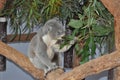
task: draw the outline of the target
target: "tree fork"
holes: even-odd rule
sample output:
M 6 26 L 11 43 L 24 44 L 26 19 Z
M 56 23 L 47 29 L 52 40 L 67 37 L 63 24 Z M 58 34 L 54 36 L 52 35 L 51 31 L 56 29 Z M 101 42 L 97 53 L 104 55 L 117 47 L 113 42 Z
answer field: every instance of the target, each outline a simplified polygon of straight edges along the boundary
M 120 60 L 119 62 L 120 56 L 120 51 L 116 51 L 110 54 L 105 55 L 98 58 L 90 61 L 82 65 L 75 68 L 71 71 L 66 73 L 62 73 L 64 72 L 60 69 L 58 69 L 49 73 L 47 77 L 47 80 L 79 80 L 84 78 L 88 76 L 89 75 L 96 74 L 101 72 L 105 70 L 108 70 L 115 67 L 120 66 Z M 43 71 L 35 68 L 29 60 L 28 57 L 27 57 L 20 52 L 9 46 L 0 41 L 0 54 L 4 55 L 5 57 L 14 62 L 19 66 L 29 73 L 34 77 L 41 80 L 44 80 L 43 73 Z M 56 75 L 58 76 L 55 76 Z

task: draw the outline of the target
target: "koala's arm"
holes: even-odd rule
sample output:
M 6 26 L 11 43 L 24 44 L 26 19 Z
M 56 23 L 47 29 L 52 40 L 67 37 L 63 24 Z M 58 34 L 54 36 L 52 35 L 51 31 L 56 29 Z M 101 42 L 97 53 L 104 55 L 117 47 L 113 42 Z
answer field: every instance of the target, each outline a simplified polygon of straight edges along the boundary
M 77 41 L 75 40 L 74 40 L 70 41 L 71 42 L 67 45 L 66 45 L 62 48 L 60 48 L 60 44 L 57 44 L 53 45 L 53 50 L 56 52 L 64 52 L 70 49 L 72 45 Z
M 48 46 L 47 48 L 46 44 L 42 41 L 37 41 L 40 43 L 37 43 L 36 50 L 35 51 L 36 55 L 42 63 L 48 67 L 48 68 L 51 67 L 49 68 L 53 67 L 53 65 L 47 53 Z

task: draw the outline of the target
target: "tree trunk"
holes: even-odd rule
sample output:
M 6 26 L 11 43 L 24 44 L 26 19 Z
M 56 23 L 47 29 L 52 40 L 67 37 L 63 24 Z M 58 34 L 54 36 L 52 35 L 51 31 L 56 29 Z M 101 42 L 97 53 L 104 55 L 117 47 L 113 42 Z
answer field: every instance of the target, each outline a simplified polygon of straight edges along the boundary
M 108 10 L 113 14 L 115 21 L 115 28 L 114 26 L 115 30 L 115 45 L 117 50 L 120 50 L 120 34 L 119 36 L 120 32 L 120 0 L 110 0 L 112 1 L 106 0 L 101 0 Z M 114 76 L 114 80 L 120 80 L 120 67 L 119 67 L 115 69 Z
M 116 47 L 119 51 L 120 49 L 120 34 L 119 36 L 120 32 L 120 14 L 119 12 L 119 17 L 116 16 L 115 19 L 115 26 L 116 24 L 115 30 L 116 34 L 115 32 L 116 41 L 117 45 L 116 43 Z M 120 67 L 117 67 L 114 72 L 114 79 L 112 80 L 120 80 Z
M 6 34 L 7 36 L 7 22 L 5 17 L 0 17 L 0 40 L 6 43 L 7 41 Z M 6 58 L 4 56 L 0 55 L 0 71 L 5 71 L 6 69 Z

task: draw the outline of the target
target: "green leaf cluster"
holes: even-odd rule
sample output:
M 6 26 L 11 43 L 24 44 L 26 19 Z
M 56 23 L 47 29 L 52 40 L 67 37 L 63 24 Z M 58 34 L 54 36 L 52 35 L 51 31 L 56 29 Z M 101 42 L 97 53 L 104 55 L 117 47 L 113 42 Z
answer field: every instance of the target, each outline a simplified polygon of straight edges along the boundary
M 66 20 L 68 17 L 71 18 L 73 17 L 74 13 L 76 13 L 80 12 L 80 9 L 78 3 L 79 5 L 79 0 L 7 0 L 6 6 L 2 12 L 1 14 L 0 12 L 0 16 L 5 16 L 9 18 L 10 19 L 11 29 L 15 34 L 20 34 L 25 32 L 29 30 L 29 33 L 33 30 L 31 29 L 37 25 L 40 25 L 45 23 L 47 20 L 56 16 L 61 18 L 62 19 Z
M 99 0 L 89 0 L 83 7 L 83 14 L 78 14 L 79 19 L 71 19 L 68 25 L 74 29 L 75 30 L 79 30 L 75 33 L 74 37 L 77 37 L 78 39 L 78 40 L 75 46 L 75 49 L 78 56 L 81 56 L 82 59 L 80 63 L 82 64 L 88 61 L 89 61 L 90 57 L 93 58 L 94 58 L 94 57 L 96 53 L 96 48 L 97 48 L 96 44 L 102 45 L 102 44 L 107 42 L 107 41 L 111 39 L 113 42 L 108 44 L 111 44 L 115 42 L 113 41 L 115 40 L 112 40 L 114 38 L 114 34 L 113 31 L 114 33 L 113 25 L 114 21 L 113 17 L 103 5 Z M 82 41 L 82 46 L 80 45 L 81 43 Z M 108 46 L 112 46 L 114 45 L 110 45 Z M 70 35 L 72 36 L 74 35 Z
M 38 0 L 10 0 L 8 1 L 7 1 L 5 9 L 4 9 L 0 15 L 1 16 L 6 16 L 9 20 L 10 18 L 10 25 L 11 29 L 13 32 L 13 33 L 17 34 L 21 34 L 23 31 L 23 33 L 27 31 L 28 31 L 30 32 L 35 25 L 39 23 L 41 18 L 39 17 L 42 15 L 39 15 L 39 8 L 40 10 L 42 6 L 40 5 L 44 4 L 40 1 Z

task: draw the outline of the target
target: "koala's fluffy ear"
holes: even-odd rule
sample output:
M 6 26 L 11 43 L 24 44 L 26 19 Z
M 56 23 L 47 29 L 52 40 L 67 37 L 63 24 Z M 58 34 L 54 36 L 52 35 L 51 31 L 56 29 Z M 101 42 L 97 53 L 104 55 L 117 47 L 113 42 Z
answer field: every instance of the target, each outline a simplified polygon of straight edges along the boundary
M 48 26 L 44 28 L 43 31 L 45 34 L 46 34 L 51 31 L 52 31 L 52 27 L 50 26 Z
M 52 27 L 50 26 L 49 25 L 47 30 L 50 31 L 52 30 Z
M 59 21 L 61 20 L 57 17 L 52 18 L 57 21 Z

